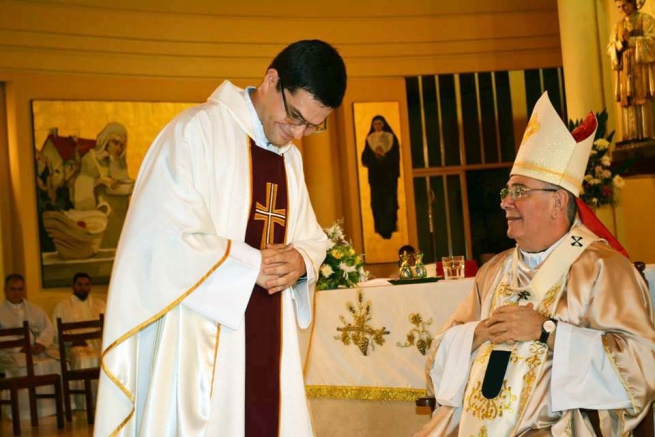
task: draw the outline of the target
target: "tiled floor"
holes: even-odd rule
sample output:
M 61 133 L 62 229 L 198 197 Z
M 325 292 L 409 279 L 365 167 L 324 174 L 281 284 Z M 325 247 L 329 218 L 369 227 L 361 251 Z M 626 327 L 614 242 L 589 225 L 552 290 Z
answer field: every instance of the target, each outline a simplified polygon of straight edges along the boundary
M 21 435 L 25 437 L 49 437 L 53 436 L 68 437 L 88 437 L 93 435 L 93 427 L 88 425 L 86 417 L 86 412 L 82 411 L 73 411 L 73 422 L 65 422 L 65 429 L 58 430 L 55 416 L 39 418 L 39 427 L 32 428 L 29 420 L 21 421 Z M 12 429 L 12 421 L 3 415 L 0 430 L 0 436 L 13 436 Z

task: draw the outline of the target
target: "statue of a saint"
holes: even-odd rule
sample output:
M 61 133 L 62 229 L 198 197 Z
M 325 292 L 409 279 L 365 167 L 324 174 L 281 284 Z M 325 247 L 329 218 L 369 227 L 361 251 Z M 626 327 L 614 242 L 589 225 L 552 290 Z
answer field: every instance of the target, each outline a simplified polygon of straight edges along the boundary
M 622 109 L 623 133 L 622 141 L 627 142 L 655 138 L 655 115 L 653 105 L 653 99 L 655 95 L 655 20 L 650 15 L 639 12 L 646 0 L 616 0 L 615 3 L 623 17 L 614 27 L 607 50 L 611 60 L 612 69 L 616 72 L 614 94 Z

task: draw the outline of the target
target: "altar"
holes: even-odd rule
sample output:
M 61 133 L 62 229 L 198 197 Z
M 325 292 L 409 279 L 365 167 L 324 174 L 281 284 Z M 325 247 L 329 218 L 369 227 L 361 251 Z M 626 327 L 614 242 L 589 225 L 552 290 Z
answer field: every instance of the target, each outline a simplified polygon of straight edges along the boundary
M 461 280 L 405 285 L 364 286 L 352 289 L 324 290 L 316 293 L 314 324 L 300 336 L 301 348 L 308 350 L 305 366 L 305 381 L 317 437 L 363 436 L 367 437 L 410 436 L 430 419 L 426 411 L 418 412 L 413 400 L 426 394 L 425 356 L 423 352 L 473 286 L 473 277 Z M 655 307 L 655 264 L 648 264 L 645 271 L 650 287 L 651 301 Z
M 410 436 L 430 418 L 427 414 L 417 414 L 414 400 L 426 394 L 426 379 L 425 372 L 426 354 L 433 339 L 458 305 L 472 289 L 473 277 L 467 279 L 403 285 L 363 286 L 359 288 L 320 291 L 315 294 L 315 317 L 313 326 L 301 335 L 301 345 L 309 350 L 305 365 L 305 381 L 317 437 L 356 436 L 376 437 L 393 436 Z

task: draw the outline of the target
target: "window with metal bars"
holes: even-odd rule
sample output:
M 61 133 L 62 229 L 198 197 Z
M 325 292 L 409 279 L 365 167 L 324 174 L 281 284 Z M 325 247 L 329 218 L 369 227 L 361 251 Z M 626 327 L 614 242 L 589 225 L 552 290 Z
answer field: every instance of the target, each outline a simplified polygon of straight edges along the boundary
M 406 86 L 409 118 L 413 184 L 419 246 L 425 254 L 424 262 L 433 262 L 448 254 L 465 254 L 468 259 L 480 259 L 482 254 L 497 253 L 514 245 L 506 236 L 506 223 L 499 205 L 498 190 L 506 183 L 529 116 L 537 100 L 544 91 L 548 91 L 550 100 L 566 121 L 563 75 L 561 67 L 528 70 L 467 73 L 406 77 Z

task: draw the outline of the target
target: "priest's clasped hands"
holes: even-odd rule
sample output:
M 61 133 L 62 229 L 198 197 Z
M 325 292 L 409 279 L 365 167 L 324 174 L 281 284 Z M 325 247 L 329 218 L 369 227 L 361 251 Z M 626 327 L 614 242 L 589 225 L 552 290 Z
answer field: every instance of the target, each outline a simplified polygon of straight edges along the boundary
M 261 250 L 262 258 L 262 262 L 256 283 L 263 288 L 267 289 L 269 294 L 274 294 L 294 285 L 306 272 L 305 261 L 298 251 L 294 248 L 293 244 L 268 244 L 266 248 Z
M 532 302 L 524 306 L 514 305 L 507 305 L 499 307 L 492 313 L 490 317 L 479 322 L 475 330 L 473 349 L 474 350 L 486 341 L 496 344 L 504 343 L 511 345 L 518 341 L 530 341 L 539 339 L 541 334 L 542 325 L 548 318 L 535 311 Z

